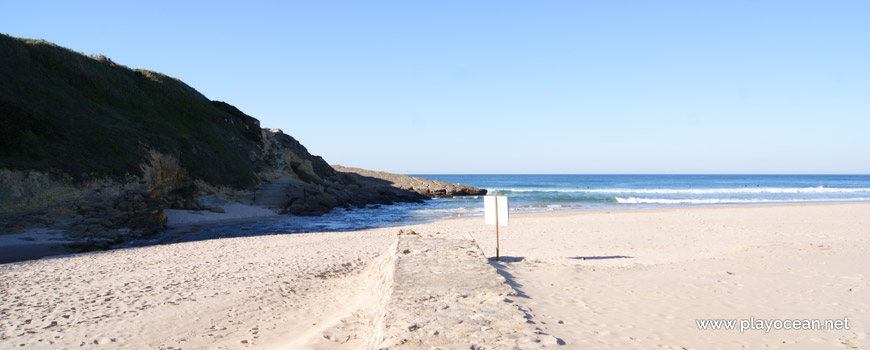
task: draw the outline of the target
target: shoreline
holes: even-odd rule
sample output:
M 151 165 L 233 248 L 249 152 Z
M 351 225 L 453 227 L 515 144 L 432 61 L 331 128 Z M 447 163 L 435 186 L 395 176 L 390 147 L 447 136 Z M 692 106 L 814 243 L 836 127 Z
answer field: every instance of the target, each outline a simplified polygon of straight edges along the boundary
M 818 206 L 833 206 L 844 205 L 863 204 L 870 205 L 870 202 L 862 201 L 845 201 L 843 202 L 805 203 L 763 203 L 724 205 L 701 205 L 690 207 L 647 208 L 623 209 L 602 209 L 580 210 L 559 210 L 524 213 L 517 213 L 512 211 L 510 215 L 541 215 L 546 216 L 550 214 L 563 214 L 568 215 L 582 213 L 596 213 L 627 212 L 663 212 L 677 210 L 705 210 L 751 208 L 783 207 Z
M 8 234 L 0 235 L 0 264 L 11 263 L 38 259 L 49 256 L 62 255 L 66 255 L 70 253 L 64 251 L 65 245 L 75 243 L 74 241 L 63 239 L 59 231 L 42 228 L 34 228 L 21 233 Z
M 237 203 L 220 206 L 226 213 L 216 213 L 205 210 L 196 211 L 192 210 L 167 209 L 167 229 L 156 235 L 170 235 L 183 233 L 193 228 L 212 225 L 250 222 L 258 219 L 280 217 L 273 211 L 265 208 Z M 36 228 L 21 233 L 0 235 L 0 255 L 4 256 L 0 264 L 4 264 L 29 261 L 49 257 L 71 255 L 82 253 L 64 251 L 67 245 L 81 242 L 66 240 L 47 241 L 43 236 L 46 229 Z M 561 217 L 581 214 L 585 215 L 642 212 L 665 212 L 677 210 L 710 210 L 734 208 L 754 208 L 808 206 L 831 206 L 861 204 L 870 204 L 869 202 L 855 202 L 759 204 L 717 205 L 690 207 L 621 209 L 603 210 L 598 209 L 584 210 L 553 210 L 534 212 L 521 212 L 511 211 L 511 216 L 548 217 Z M 375 229 L 385 229 L 428 224 L 453 220 L 467 220 L 480 219 L 483 215 L 469 215 L 458 217 L 445 217 L 417 224 L 404 222 L 392 225 L 350 230 L 324 231 L 322 232 L 354 232 Z M 106 249 L 106 251 L 154 245 L 164 243 L 157 243 Z M 35 238 L 37 242 L 31 242 L 28 238 Z M 278 234 L 300 234 L 288 232 Z

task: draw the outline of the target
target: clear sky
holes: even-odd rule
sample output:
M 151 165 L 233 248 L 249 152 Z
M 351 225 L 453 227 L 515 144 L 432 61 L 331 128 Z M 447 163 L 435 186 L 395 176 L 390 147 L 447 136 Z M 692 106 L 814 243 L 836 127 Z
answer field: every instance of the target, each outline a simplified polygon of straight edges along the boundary
M 260 120 L 263 127 L 283 129 L 330 163 L 403 173 L 870 173 L 870 1 L 274 1 L 201 1 L 27 1 L 5 1 L 0 7 L 0 32 L 15 36 L 42 39 L 88 54 L 104 54 L 119 64 L 157 71 L 183 80 L 210 99 L 226 101 Z

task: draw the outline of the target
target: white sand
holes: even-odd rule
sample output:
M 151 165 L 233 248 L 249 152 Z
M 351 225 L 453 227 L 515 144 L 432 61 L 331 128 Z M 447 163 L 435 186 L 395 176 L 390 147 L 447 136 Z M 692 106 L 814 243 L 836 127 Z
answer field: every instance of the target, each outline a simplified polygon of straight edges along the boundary
M 512 218 L 511 227 L 502 229 L 502 255 L 524 258 L 520 261 L 497 264 L 524 298 L 517 298 L 517 302 L 531 309 L 533 320 L 549 332 L 562 338 L 573 348 L 643 348 L 686 349 L 782 348 L 793 349 L 853 348 L 870 344 L 867 338 L 870 318 L 870 206 L 865 204 L 686 209 L 653 211 L 532 215 Z M 850 330 L 748 330 L 741 334 L 739 330 L 698 330 L 696 319 L 750 319 L 850 319 Z M 494 254 L 492 227 L 480 227 L 472 233 L 488 254 Z
M 528 309 L 536 326 L 566 341 L 565 349 L 622 347 L 627 348 L 842 348 L 867 346 L 870 300 L 867 268 L 870 264 L 870 204 L 849 204 L 609 212 L 545 213 L 511 217 L 511 226 L 502 229 L 502 255 L 514 258 L 496 265 L 520 295 L 514 301 Z M 0 348 L 69 348 L 73 347 L 210 349 L 215 348 L 362 348 L 371 329 L 367 316 L 382 299 L 388 251 L 394 249 L 396 228 L 352 232 L 282 235 L 214 240 L 95 253 L 0 265 Z M 735 330 L 698 330 L 695 320 L 717 318 L 742 319 L 751 317 L 766 319 L 850 319 L 850 330 L 739 331 Z M 493 226 L 484 226 L 480 217 L 414 226 L 419 233 L 441 232 L 444 237 L 474 237 L 487 254 L 494 253 Z M 322 341 L 327 334 L 341 334 L 342 341 Z
M 367 265 L 388 249 L 395 239 L 395 229 L 362 232 L 283 235 L 213 240 L 84 254 L 20 263 L 0 265 L 0 348 L 6 349 L 25 344 L 27 348 L 47 349 L 103 346 L 128 349 L 157 348 L 236 348 L 244 345 L 265 348 L 281 348 L 319 336 L 318 331 L 367 306 L 364 300 L 370 287 Z

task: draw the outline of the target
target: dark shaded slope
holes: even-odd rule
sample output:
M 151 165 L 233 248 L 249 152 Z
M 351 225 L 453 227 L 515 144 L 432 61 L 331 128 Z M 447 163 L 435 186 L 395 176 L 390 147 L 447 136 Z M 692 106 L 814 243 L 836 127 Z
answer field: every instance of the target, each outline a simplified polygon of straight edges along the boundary
M 293 215 L 319 215 L 338 207 L 352 208 L 374 203 L 385 204 L 419 201 L 431 197 L 469 194 L 473 192 L 449 184 L 429 182 L 383 173 L 343 173 L 332 168 L 322 157 L 312 155 L 299 141 L 279 130 L 260 129 L 259 121 L 225 102 L 211 101 L 182 81 L 151 71 L 130 69 L 102 56 L 90 57 L 41 40 L 19 39 L 0 34 L 0 194 L 0 234 L 35 227 L 45 227 L 63 231 L 67 238 L 80 241 L 111 243 L 150 236 L 166 227 L 165 208 L 222 211 L 200 204 L 199 197 L 213 194 L 225 200 L 252 204 Z
M 76 177 L 108 175 L 119 179 L 127 174 L 142 176 L 141 164 L 146 161 L 148 148 L 176 156 L 191 175 L 217 185 L 250 186 L 255 183 L 255 174 L 263 165 L 250 156 L 262 147 L 261 131 L 257 120 L 222 102 L 213 102 L 179 80 L 151 71 L 130 69 L 103 57 L 92 58 L 44 41 L 21 39 L 0 35 L 0 108 L 4 121 L 0 126 L 0 168 L 10 168 L 59 171 Z

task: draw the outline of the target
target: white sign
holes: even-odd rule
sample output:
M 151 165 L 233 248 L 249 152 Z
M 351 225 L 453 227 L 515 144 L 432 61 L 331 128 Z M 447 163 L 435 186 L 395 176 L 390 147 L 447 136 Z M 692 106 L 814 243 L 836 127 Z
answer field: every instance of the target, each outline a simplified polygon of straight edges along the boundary
M 495 225 L 497 221 L 499 226 L 508 226 L 509 222 L 508 197 L 504 196 L 484 196 L 485 225 Z

